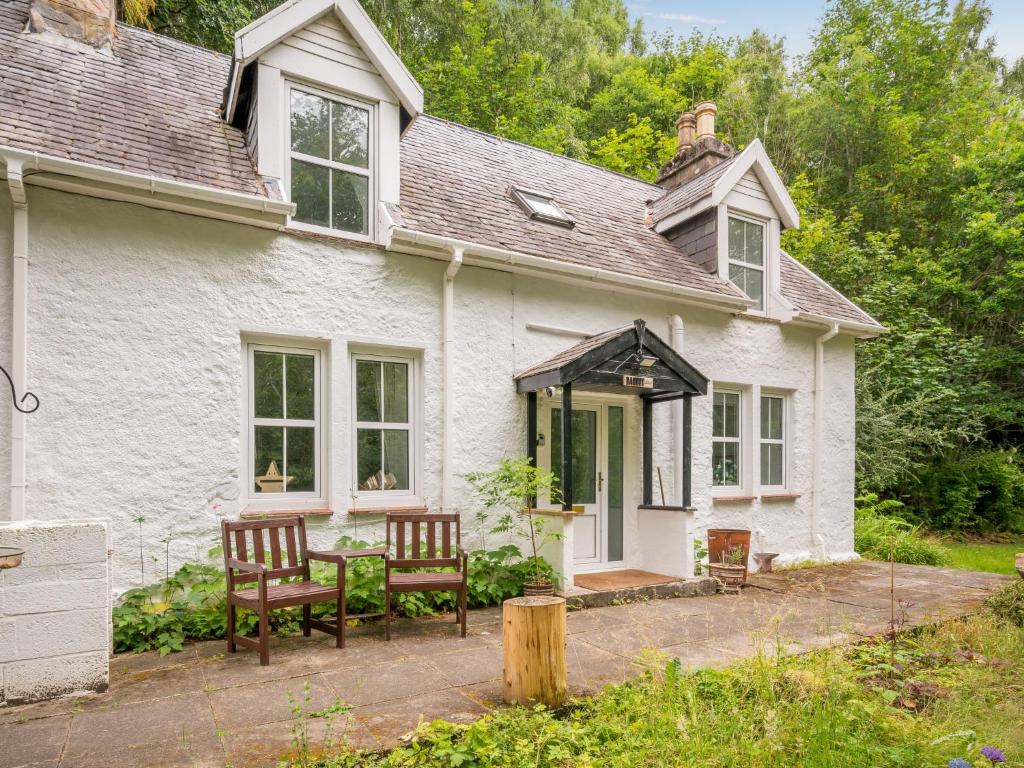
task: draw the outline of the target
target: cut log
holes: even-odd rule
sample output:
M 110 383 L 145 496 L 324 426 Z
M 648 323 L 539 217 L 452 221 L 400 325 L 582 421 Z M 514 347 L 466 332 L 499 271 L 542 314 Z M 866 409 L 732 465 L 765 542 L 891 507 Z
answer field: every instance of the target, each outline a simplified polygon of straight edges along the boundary
M 550 707 L 557 707 L 565 702 L 567 687 L 566 646 L 566 606 L 564 598 L 549 596 L 511 598 L 503 603 L 504 697 L 507 702 L 526 705 L 540 703 Z

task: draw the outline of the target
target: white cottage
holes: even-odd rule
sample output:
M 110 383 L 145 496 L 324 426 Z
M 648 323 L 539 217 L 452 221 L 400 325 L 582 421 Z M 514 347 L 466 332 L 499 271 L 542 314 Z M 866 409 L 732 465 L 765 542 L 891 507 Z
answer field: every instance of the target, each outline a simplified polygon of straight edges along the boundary
M 715 138 L 715 105 L 705 103 L 680 117 L 678 152 L 654 185 L 422 114 L 424 93 L 355 0 L 291 0 L 237 33 L 234 56 L 228 57 L 114 22 L 114 0 L 9 0 L 0 6 L 0 360 L 13 377 L 17 403 L 0 414 L 1 519 L 111 518 L 116 588 L 138 584 L 141 558 L 148 576 L 196 556 L 214 542 L 221 519 L 284 513 L 306 515 L 315 545 L 328 547 L 342 531 L 373 539 L 384 508 L 477 511 L 463 477 L 511 455 L 531 455 L 565 479 L 564 543 L 548 552 L 569 588 L 580 572 L 636 569 L 683 577 L 693 574 L 693 539 L 710 527 L 749 528 L 754 550 L 779 552 L 783 561 L 853 558 L 854 343 L 885 329 L 780 249 L 781 230 L 800 224 L 797 211 L 759 141 L 739 152 Z

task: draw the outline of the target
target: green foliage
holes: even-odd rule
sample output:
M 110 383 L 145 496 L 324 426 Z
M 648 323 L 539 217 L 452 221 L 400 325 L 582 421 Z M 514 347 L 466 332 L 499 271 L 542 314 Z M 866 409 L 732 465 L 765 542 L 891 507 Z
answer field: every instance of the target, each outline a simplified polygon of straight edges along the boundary
M 561 711 L 522 707 L 500 708 L 469 726 L 441 721 L 420 724 L 411 741 L 383 755 L 343 751 L 320 760 L 318 767 L 406 768 L 456 766 L 460 768 L 561 766 L 625 768 L 711 766 L 834 768 L 945 766 L 950 757 L 965 756 L 980 766 L 982 744 L 1005 747 L 1010 766 L 1024 758 L 1017 692 L 1024 677 L 1024 631 L 976 619 L 925 630 L 919 637 L 900 637 L 895 644 L 870 643 L 848 650 L 836 649 L 795 657 L 766 655 L 719 670 L 684 671 L 679 659 L 661 660 L 652 671 L 629 683 L 609 686 L 595 697 L 575 701 Z
M 1017 450 L 974 450 L 946 460 L 926 470 L 917 484 L 912 485 L 912 497 L 915 510 L 930 528 L 943 530 L 977 532 L 1007 531 L 1024 532 L 1024 468 Z
M 115 652 L 157 650 L 163 655 L 182 650 L 184 642 L 221 638 L 226 634 L 226 583 L 224 571 L 212 564 L 184 564 L 169 578 L 152 585 L 128 591 L 122 595 L 112 613 Z M 499 605 L 504 599 L 521 595 L 523 584 L 538 577 L 553 579 L 551 566 L 542 559 L 524 558 L 517 545 L 507 544 L 495 550 L 478 549 L 469 553 L 467 602 L 471 608 Z M 361 558 L 348 563 L 346 584 L 347 612 L 352 614 L 381 612 L 384 608 L 383 585 L 383 562 L 378 558 Z M 413 617 L 453 610 L 455 598 L 451 593 L 398 593 L 392 596 L 398 614 Z M 283 635 L 298 631 L 301 616 L 297 608 L 270 611 L 270 630 Z M 337 568 L 333 565 L 312 561 L 311 576 L 322 583 L 336 585 Z M 238 632 L 249 633 L 256 631 L 257 621 L 254 612 L 239 610 L 237 617 Z M 335 545 L 337 549 L 356 549 L 380 546 L 342 536 Z M 329 602 L 313 605 L 313 618 L 334 617 L 334 607 Z
M 1024 579 L 1018 579 L 1002 586 L 985 600 L 985 607 L 999 618 L 1009 622 L 1018 627 L 1024 627 Z
M 538 498 L 547 498 L 553 503 L 559 503 L 559 494 L 554 474 L 546 469 L 534 466 L 528 458 L 506 458 L 502 459 L 497 468 L 491 471 L 466 473 L 466 479 L 486 509 L 499 512 L 500 518 L 494 530 L 498 533 L 515 535 L 529 540 L 531 545 L 531 561 L 534 566 L 534 582 L 541 582 L 550 579 L 550 573 L 539 553 L 545 544 L 562 539 L 561 533 L 549 529 L 549 521 L 531 511 L 530 502 Z
M 908 522 L 900 516 L 904 511 L 903 503 L 893 500 L 879 501 L 877 496 L 869 495 L 857 499 L 857 507 L 855 511 L 854 542 L 856 551 L 862 556 L 869 559 L 887 561 L 891 558 L 897 562 L 921 565 L 942 565 L 946 559 L 946 553 L 942 546 L 921 536 L 919 528 Z

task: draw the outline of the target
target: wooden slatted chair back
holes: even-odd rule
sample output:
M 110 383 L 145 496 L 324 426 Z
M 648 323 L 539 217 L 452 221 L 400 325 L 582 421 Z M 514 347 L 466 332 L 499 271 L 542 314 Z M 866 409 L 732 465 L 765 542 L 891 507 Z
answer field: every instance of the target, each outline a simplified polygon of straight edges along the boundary
M 386 550 L 391 554 L 391 567 L 396 568 L 459 567 L 458 550 L 461 544 L 460 531 L 460 519 L 458 514 L 436 513 L 403 513 L 387 512 Z
M 246 521 L 222 521 L 223 546 L 229 590 L 236 584 L 256 581 L 257 577 L 250 573 L 236 572 L 226 564 L 232 559 L 266 565 L 267 580 L 298 576 L 309 578 L 308 564 L 306 560 L 307 545 L 304 519 L 299 516 L 270 520 Z

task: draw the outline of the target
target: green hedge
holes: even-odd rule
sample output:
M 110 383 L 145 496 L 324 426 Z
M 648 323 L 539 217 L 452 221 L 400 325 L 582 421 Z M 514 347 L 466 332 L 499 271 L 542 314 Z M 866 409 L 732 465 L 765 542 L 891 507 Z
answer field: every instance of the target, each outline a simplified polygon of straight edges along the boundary
M 114 651 L 119 652 L 158 649 L 162 655 L 181 650 L 185 642 L 221 638 L 226 634 L 226 583 L 224 571 L 214 565 L 189 563 L 182 566 L 173 576 L 154 584 L 131 590 L 122 595 L 113 611 Z M 520 595 L 524 583 L 533 577 L 532 563 L 517 546 L 509 544 L 494 550 L 477 550 L 470 553 L 467 602 L 471 608 L 500 604 L 504 599 Z M 348 613 L 370 613 L 383 611 L 383 562 L 376 557 L 351 561 L 348 568 L 346 603 Z M 454 593 L 432 593 L 399 593 L 392 596 L 398 614 L 412 617 L 453 610 Z M 280 634 L 287 634 L 298 630 L 301 616 L 297 609 L 285 609 L 270 612 L 271 629 Z M 311 564 L 313 578 L 323 583 L 336 584 L 336 566 L 315 562 Z M 257 622 L 254 612 L 241 610 L 238 616 L 238 630 L 247 633 L 255 631 Z M 366 542 L 343 536 L 336 544 L 337 549 L 357 549 L 372 546 Z M 334 610 L 330 603 L 313 605 L 313 617 L 333 616 Z M 542 561 L 543 572 L 553 578 L 551 566 Z M 218 550 L 211 550 L 211 556 L 219 555 Z
M 999 531 L 1024 532 L 1024 466 L 1017 450 L 981 450 L 969 451 L 948 459 L 924 471 L 917 482 L 910 490 L 910 504 L 917 519 L 930 529 L 941 531 L 985 533 Z

